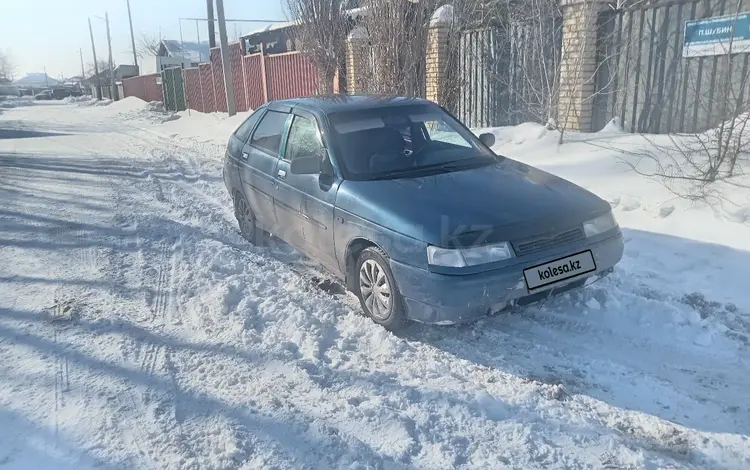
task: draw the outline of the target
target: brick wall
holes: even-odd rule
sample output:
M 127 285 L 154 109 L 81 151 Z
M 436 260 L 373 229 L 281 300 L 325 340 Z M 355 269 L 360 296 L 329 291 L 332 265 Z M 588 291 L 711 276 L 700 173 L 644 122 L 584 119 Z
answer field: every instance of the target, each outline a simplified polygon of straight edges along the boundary
M 446 84 L 446 69 L 448 57 L 448 41 L 449 27 L 446 25 L 437 25 L 430 28 L 428 32 L 428 41 L 426 55 L 426 99 L 437 103 L 444 104 L 444 88 Z
M 597 33 L 597 17 L 599 10 L 607 5 L 600 2 L 566 0 L 561 3 L 563 8 L 562 47 L 557 114 L 558 125 L 570 130 L 591 131 L 593 114 L 593 96 L 596 90 L 595 77 L 597 65 L 596 49 Z

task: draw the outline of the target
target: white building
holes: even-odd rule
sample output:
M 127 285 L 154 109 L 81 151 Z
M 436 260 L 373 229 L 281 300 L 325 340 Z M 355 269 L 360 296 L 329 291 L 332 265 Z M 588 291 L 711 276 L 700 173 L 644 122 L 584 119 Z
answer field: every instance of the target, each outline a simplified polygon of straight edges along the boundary
M 195 67 L 201 62 L 207 62 L 210 60 L 209 53 L 209 46 L 207 42 L 200 43 L 187 41 L 182 43 L 176 40 L 162 40 L 160 44 L 159 51 L 156 56 L 147 57 L 143 59 L 141 74 L 147 74 L 159 72 L 167 68 L 178 67 L 186 68 Z

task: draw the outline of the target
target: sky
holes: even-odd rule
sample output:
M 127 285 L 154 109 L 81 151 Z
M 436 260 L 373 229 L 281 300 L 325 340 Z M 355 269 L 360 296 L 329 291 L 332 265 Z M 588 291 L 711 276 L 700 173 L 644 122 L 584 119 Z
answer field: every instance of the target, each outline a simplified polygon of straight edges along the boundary
M 107 59 L 107 42 L 105 22 L 95 16 L 104 18 L 105 12 L 109 14 L 112 42 L 113 60 L 118 64 L 133 64 L 133 59 L 128 20 L 126 0 L 0 0 L 0 51 L 10 56 L 16 66 L 15 77 L 20 79 L 27 73 L 43 72 L 45 68 L 51 77 L 69 77 L 81 74 L 79 48 L 83 50 L 85 64 L 93 63 L 87 18 L 91 17 L 97 56 L 97 60 Z M 206 17 L 206 0 L 130 0 L 134 34 L 137 42 L 141 34 L 158 35 L 160 31 L 163 38 L 180 40 L 180 17 Z M 254 19 L 278 21 L 286 21 L 286 15 L 283 0 L 224 0 L 226 19 Z M 269 23 L 227 23 L 227 31 L 229 38 L 258 29 Z M 196 21 L 182 21 L 183 35 L 184 40 L 196 41 Z M 205 22 L 200 22 L 200 40 L 207 41 L 207 27 Z

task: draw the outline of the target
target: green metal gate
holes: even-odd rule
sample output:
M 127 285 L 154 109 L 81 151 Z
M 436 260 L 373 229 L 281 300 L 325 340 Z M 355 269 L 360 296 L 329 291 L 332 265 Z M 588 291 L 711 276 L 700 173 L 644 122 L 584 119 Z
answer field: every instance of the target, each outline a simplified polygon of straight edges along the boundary
M 185 95 L 182 68 L 177 67 L 165 69 L 161 72 L 165 109 L 172 111 L 181 111 L 187 109 Z

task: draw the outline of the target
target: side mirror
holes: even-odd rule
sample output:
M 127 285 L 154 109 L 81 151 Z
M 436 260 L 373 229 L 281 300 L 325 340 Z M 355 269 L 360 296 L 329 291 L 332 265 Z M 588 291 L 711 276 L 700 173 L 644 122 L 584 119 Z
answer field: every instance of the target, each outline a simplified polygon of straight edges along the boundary
M 295 158 L 291 161 L 290 168 L 291 173 L 296 174 L 318 174 L 321 170 L 321 157 L 317 155 L 311 155 L 309 156 L 300 156 Z
M 495 143 L 495 138 L 494 134 L 490 133 L 484 133 L 479 136 L 479 140 L 485 145 L 488 147 L 492 147 Z

